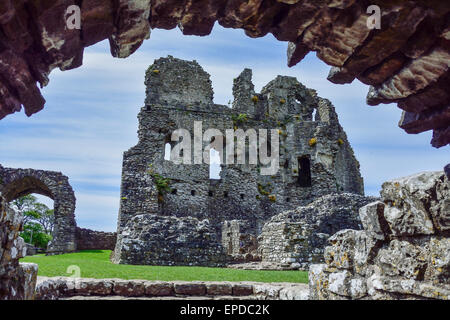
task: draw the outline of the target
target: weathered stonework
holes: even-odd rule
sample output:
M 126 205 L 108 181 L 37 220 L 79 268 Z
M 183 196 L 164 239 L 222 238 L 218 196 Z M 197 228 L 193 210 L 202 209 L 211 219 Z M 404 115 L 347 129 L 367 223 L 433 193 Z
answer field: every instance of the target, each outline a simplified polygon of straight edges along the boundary
M 319 198 L 306 206 L 279 214 L 271 218 L 263 227 L 259 242 L 259 250 L 263 262 L 277 263 L 286 268 L 307 270 L 310 264 L 324 262 L 323 256 L 325 247 L 327 243 L 327 239 L 337 231 L 350 228 L 360 230 L 362 226 L 358 214 L 358 209 L 377 199 L 373 197 L 365 197 L 360 195 L 344 193 L 328 195 Z
M 222 228 L 222 235 L 221 239 L 222 245 L 227 255 L 232 258 L 232 262 L 259 261 L 260 257 L 257 252 L 258 246 L 258 242 L 253 230 L 247 220 L 233 220 L 229 221 L 224 221 Z
M 77 250 L 114 250 L 117 239 L 116 232 L 108 232 L 96 231 L 88 229 L 76 227 L 75 237 L 76 241 L 76 246 Z
M 170 56 L 156 60 L 146 73 L 147 98 L 139 116 L 138 144 L 124 154 L 121 191 L 121 199 L 118 223 L 118 243 L 125 230 L 134 230 L 133 217 L 140 215 L 157 215 L 175 217 L 192 217 L 200 220 L 207 219 L 220 240 L 224 221 L 239 220 L 246 225 L 246 233 L 256 238 L 266 220 L 278 213 L 304 205 L 323 195 L 339 192 L 363 193 L 363 182 L 359 172 L 359 166 L 331 103 L 327 100 L 317 97 L 314 91 L 306 88 L 294 78 L 279 76 L 263 88 L 261 93 L 254 93 L 251 81 L 251 70 L 246 69 L 234 82 L 233 93 L 235 97 L 232 108 L 212 103 L 213 93 L 209 76 L 196 62 L 183 61 Z M 169 143 L 175 148 L 170 135 L 177 129 L 187 129 L 194 138 L 190 148 L 184 152 L 193 154 L 197 142 L 203 151 L 212 141 L 196 141 L 194 135 L 195 121 L 202 121 L 202 133 L 209 128 L 215 128 L 225 134 L 225 130 L 252 129 L 274 129 L 278 131 L 280 139 L 279 171 L 272 176 L 260 174 L 265 166 L 258 164 L 248 164 L 248 155 L 246 164 L 223 164 L 219 180 L 209 179 L 209 164 L 179 164 L 164 159 L 165 144 Z M 222 155 L 225 160 L 228 141 L 224 142 Z M 117 250 L 129 250 L 117 245 L 115 254 L 124 255 Z M 167 250 L 162 243 L 159 250 Z
M 19 237 L 19 233 L 22 227 L 23 218 L 20 214 L 16 214 L 13 210 L 8 207 L 6 201 L 3 197 L 0 190 L 0 300 L 33 300 L 35 288 L 38 268 L 37 264 L 25 263 L 19 263 L 19 259 L 26 256 L 26 247 L 23 239 Z
M 0 191 L 8 203 L 22 196 L 33 193 L 41 194 L 50 198 L 54 201 L 54 206 L 55 224 L 53 232 L 53 240 L 48 244 L 47 253 L 52 254 L 66 252 L 72 252 L 76 250 L 75 233 L 76 224 L 74 212 L 76 199 L 73 190 L 68 181 L 68 177 L 59 172 L 29 169 L 19 169 L 5 168 L 0 165 Z
M 137 264 L 160 265 L 175 265 L 208 266 L 215 267 L 224 265 L 226 261 L 226 257 L 221 246 L 215 230 L 210 225 L 208 220 L 201 221 L 192 217 L 184 217 L 164 216 L 149 214 L 141 214 L 133 217 L 126 225 L 118 235 L 116 247 L 112 260 L 114 263 Z
M 449 231 L 450 195 L 450 181 L 443 172 L 427 172 L 389 181 L 383 184 L 381 193 L 382 201 L 374 202 L 360 209 L 360 216 L 365 230 L 341 230 L 329 239 L 330 246 L 325 249 L 325 264 L 311 266 L 309 276 L 311 299 L 433 299 L 450 300 L 450 235 Z
M 49 74 L 53 69 L 68 70 L 82 66 L 84 48 L 105 39 L 109 39 L 112 56 L 124 58 L 135 52 L 150 34 L 150 28 L 171 29 L 178 26 L 185 35 L 209 35 L 216 21 L 223 27 L 243 29 L 249 37 L 261 37 L 271 33 L 277 40 L 289 42 L 287 53 L 289 67 L 297 64 L 311 51 L 315 51 L 320 59 L 333 67 L 328 78 L 335 83 L 348 83 L 356 79 L 370 86 L 367 101 L 370 105 L 395 102 L 404 112 L 399 124 L 408 134 L 433 130 L 432 146 L 441 147 L 450 143 L 450 95 L 447 90 L 450 82 L 449 69 L 450 53 L 449 49 L 450 33 L 449 18 L 450 6 L 448 1 L 398 0 L 375 0 L 369 3 L 364 0 L 275 0 L 246 2 L 218 0 L 181 1 L 153 0 L 101 0 L 89 1 L 59 0 L 48 2 L 16 0 L 2 0 L 0 10 L 0 119 L 23 108 L 28 116 L 41 110 L 45 102 L 37 85 L 46 86 L 49 81 Z M 67 28 L 65 13 L 69 5 L 81 5 L 81 30 Z M 367 11 L 369 5 L 378 5 L 381 12 L 381 29 L 370 29 L 367 25 L 370 15 Z

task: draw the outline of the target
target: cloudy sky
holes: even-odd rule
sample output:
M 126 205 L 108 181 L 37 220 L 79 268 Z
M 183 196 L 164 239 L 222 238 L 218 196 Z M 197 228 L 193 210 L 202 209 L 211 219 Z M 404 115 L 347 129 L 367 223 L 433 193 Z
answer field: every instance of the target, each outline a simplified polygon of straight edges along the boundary
M 79 226 L 100 230 L 115 231 L 118 212 L 122 156 L 123 152 L 137 143 L 137 115 L 144 102 L 144 74 L 147 67 L 157 58 L 168 55 L 189 60 L 197 60 L 211 76 L 215 94 L 215 103 L 226 104 L 232 99 L 232 80 L 246 67 L 253 69 L 253 81 L 258 91 L 277 75 L 295 76 L 308 87 L 316 89 L 319 95 L 332 101 L 337 110 L 340 121 L 346 132 L 361 166 L 361 171 L 365 181 L 366 194 L 378 196 L 381 183 L 389 179 L 429 170 L 441 170 L 450 159 L 450 147 L 435 149 L 430 146 L 431 133 L 408 135 L 396 126 L 402 112 L 393 105 L 367 106 L 365 100 L 368 87 L 358 82 L 344 86 L 332 84 L 326 80 L 329 68 L 311 53 L 299 64 L 291 69 L 286 67 L 286 43 L 276 41 L 271 35 L 258 39 L 250 39 L 240 30 L 224 29 L 217 25 L 209 37 L 193 37 L 182 36 L 179 30 L 154 30 L 149 40 L 132 56 L 124 60 L 111 58 L 107 41 L 86 49 L 83 67 L 66 72 L 54 71 L 50 77 L 50 85 L 43 90 L 47 102 L 44 110 L 28 119 L 23 113 L 16 113 L 0 121 L 0 163 L 5 166 L 61 171 L 69 177 L 77 198 L 76 220 Z

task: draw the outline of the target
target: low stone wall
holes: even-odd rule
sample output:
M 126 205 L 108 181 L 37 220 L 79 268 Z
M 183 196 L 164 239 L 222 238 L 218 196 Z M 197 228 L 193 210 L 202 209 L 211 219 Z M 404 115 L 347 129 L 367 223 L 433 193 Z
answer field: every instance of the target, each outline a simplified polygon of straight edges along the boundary
M 76 230 L 76 244 L 77 250 L 114 250 L 117 238 L 116 233 L 114 232 L 109 232 L 95 231 L 88 229 L 81 228 L 77 227 Z
M 227 258 L 219 239 L 214 228 L 210 224 L 208 220 L 201 220 L 191 217 L 162 216 L 150 214 L 143 214 L 132 217 L 118 237 L 116 247 L 112 259 L 113 263 L 134 264 L 159 265 L 210 266 L 211 267 L 224 266 Z
M 443 172 L 426 172 L 384 183 L 381 190 L 382 201 L 374 202 L 360 209 L 359 214 L 365 230 L 342 230 L 329 239 L 330 246 L 325 249 L 325 264 L 311 266 L 309 275 L 311 299 L 450 299 L 450 187 L 449 180 Z
M 363 206 L 377 199 L 373 197 L 366 197 L 355 194 L 344 193 L 324 196 L 319 198 L 307 206 L 284 212 L 271 218 L 264 226 L 259 239 L 259 249 L 263 262 L 279 265 L 277 269 L 302 269 L 307 270 L 311 263 L 323 262 L 323 253 L 329 237 L 337 231 L 348 228 L 361 229 L 361 222 L 358 215 L 358 209 Z
M 18 235 L 22 227 L 23 217 L 15 212 L 7 206 L 6 202 L 0 194 L 0 300 L 17 300 L 32 299 L 36 282 L 38 267 L 36 264 L 24 263 L 19 263 L 19 259 L 26 255 L 26 248 L 24 240 Z
M 202 299 L 205 298 L 247 299 L 294 300 L 308 300 L 308 286 L 305 284 L 293 283 L 267 283 L 245 282 L 204 282 L 196 281 L 192 282 L 174 281 L 169 282 L 159 281 L 133 280 L 111 279 L 97 279 L 57 277 L 51 278 L 43 277 L 39 277 L 36 289 L 35 299 L 42 300 L 55 300 L 73 297 L 104 297 L 119 298 L 123 297 L 144 298 L 174 298 L 193 297 Z

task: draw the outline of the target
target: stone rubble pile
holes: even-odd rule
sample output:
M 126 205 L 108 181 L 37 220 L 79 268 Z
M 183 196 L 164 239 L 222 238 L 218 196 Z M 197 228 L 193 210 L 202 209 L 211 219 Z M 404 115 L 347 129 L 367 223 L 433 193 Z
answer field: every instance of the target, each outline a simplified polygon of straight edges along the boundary
M 385 182 L 382 186 L 381 200 L 369 204 L 361 208 L 359 214 L 365 230 L 355 230 L 347 229 L 338 232 L 329 239 L 330 246 L 326 247 L 324 255 L 325 264 L 311 265 L 309 276 L 311 299 L 441 299 L 448 300 L 450 296 L 450 187 L 448 177 L 442 172 L 427 172 Z

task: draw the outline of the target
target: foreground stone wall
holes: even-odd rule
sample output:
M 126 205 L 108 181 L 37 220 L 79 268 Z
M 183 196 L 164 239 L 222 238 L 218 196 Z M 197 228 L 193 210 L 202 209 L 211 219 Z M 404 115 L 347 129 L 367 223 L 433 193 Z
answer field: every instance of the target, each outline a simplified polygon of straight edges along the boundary
M 383 184 L 381 193 L 382 201 L 374 202 L 360 209 L 359 213 L 364 229 L 358 231 L 349 229 L 338 232 L 329 239 L 330 246 L 325 249 L 325 264 L 311 266 L 309 275 L 311 299 L 450 299 L 450 187 L 449 180 L 443 172 L 428 172 L 389 181 Z
M 8 203 L 22 196 L 33 193 L 41 194 L 48 197 L 54 201 L 54 208 L 55 222 L 54 229 L 52 234 L 53 238 L 48 245 L 47 252 L 53 254 L 76 251 L 75 234 L 76 223 L 75 218 L 75 209 L 76 199 L 68 177 L 59 172 L 30 169 L 25 169 L 5 168 L 0 165 L 0 190 Z
M 178 281 L 155 281 L 111 279 L 93 279 L 83 278 L 79 279 L 60 277 L 51 278 L 39 277 L 37 285 L 35 299 L 40 300 L 77 299 L 89 298 L 96 299 L 106 298 L 115 299 L 131 298 L 136 299 L 169 299 L 173 298 L 218 299 L 234 299 L 283 300 L 308 300 L 309 295 L 307 285 L 298 283 L 268 283 L 246 282 L 212 282 L 194 281 L 190 282 Z
M 116 233 L 114 232 L 108 232 L 96 231 L 88 229 L 82 228 L 77 227 L 75 235 L 76 240 L 76 244 L 77 250 L 114 250 L 117 238 Z
M 23 217 L 8 207 L 0 191 L 0 300 L 29 300 L 33 298 L 35 289 L 38 267 L 36 264 L 26 263 L 19 263 L 19 259 L 26 255 L 26 247 L 23 239 L 18 235 L 22 227 Z
M 440 147 L 450 143 L 449 80 L 449 54 L 450 29 L 448 15 L 450 8 L 448 1 L 398 0 L 375 0 L 369 3 L 364 0 L 275 0 L 242 2 L 221 0 L 177 1 L 155 0 L 106 0 L 88 1 L 62 0 L 48 2 L 16 0 L 3 0 L 0 9 L 0 41 L 3 45 L 0 49 L 0 118 L 24 108 L 28 116 L 41 110 L 46 103 L 37 85 L 46 86 L 49 81 L 49 74 L 53 69 L 68 70 L 82 66 L 84 48 L 105 39 L 109 39 L 112 56 L 124 58 L 135 52 L 150 35 L 150 28 L 172 29 L 178 26 L 185 35 L 208 35 L 217 21 L 222 27 L 243 29 L 249 37 L 262 37 L 270 33 L 279 41 L 290 41 L 288 48 L 288 65 L 293 66 L 303 59 L 309 51 L 315 51 L 320 59 L 333 67 L 328 78 L 335 83 L 348 83 L 356 79 L 370 86 L 367 99 L 369 104 L 390 103 L 395 102 L 404 112 L 399 125 L 410 134 L 433 130 L 433 146 Z M 65 16 L 68 6 L 80 4 L 82 30 L 67 28 Z M 380 28 L 368 28 L 367 23 L 370 16 L 367 12 L 370 5 L 378 5 L 380 9 Z
M 256 261 L 261 260 L 257 252 L 258 244 L 257 238 L 254 234 L 254 231 L 249 222 L 245 220 L 232 220 L 230 221 L 224 221 L 222 228 L 222 235 L 221 242 L 224 249 L 228 256 L 231 257 L 232 262 Z
M 114 263 L 135 264 L 160 265 L 212 266 L 223 266 L 226 260 L 226 256 L 214 229 L 211 226 L 208 220 L 200 220 L 190 217 L 184 217 L 180 218 L 171 216 L 170 217 L 147 214 L 133 217 L 118 236 L 116 247 L 112 260 Z
M 308 270 L 310 264 L 323 262 L 323 255 L 327 240 L 331 235 L 340 230 L 349 228 L 358 229 L 362 228 L 358 213 L 359 208 L 377 199 L 375 198 L 345 193 L 343 194 L 334 194 L 321 197 L 306 206 L 297 208 L 291 211 L 284 212 L 271 218 L 264 226 L 259 239 L 259 250 L 263 262 L 279 263 L 281 267 L 287 268 Z

